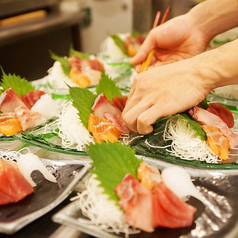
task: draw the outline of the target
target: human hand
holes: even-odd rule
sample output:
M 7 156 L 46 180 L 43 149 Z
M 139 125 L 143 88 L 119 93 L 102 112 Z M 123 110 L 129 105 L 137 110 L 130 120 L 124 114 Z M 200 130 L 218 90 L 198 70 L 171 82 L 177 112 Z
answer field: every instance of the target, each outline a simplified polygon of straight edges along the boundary
M 163 24 L 151 30 L 148 35 L 146 39 L 142 45 L 139 49 L 136 55 L 130 62 L 131 64 L 136 65 L 141 64 L 146 58 L 151 50 L 154 49 L 154 57 L 151 63 L 155 63 L 155 66 L 162 65 L 189 58 L 198 54 L 205 51 L 209 42 L 209 40 L 199 29 L 194 26 L 193 21 L 189 15 L 187 14 L 174 18 Z
M 207 96 L 211 89 L 204 89 L 203 80 L 199 74 L 199 67 L 194 67 L 191 59 L 178 62 L 172 64 L 159 67 L 155 67 L 137 75 L 134 80 L 125 108 L 122 114 L 123 119 L 132 131 L 142 134 L 149 134 L 153 129 L 151 125 L 159 118 L 185 111 L 198 104 Z

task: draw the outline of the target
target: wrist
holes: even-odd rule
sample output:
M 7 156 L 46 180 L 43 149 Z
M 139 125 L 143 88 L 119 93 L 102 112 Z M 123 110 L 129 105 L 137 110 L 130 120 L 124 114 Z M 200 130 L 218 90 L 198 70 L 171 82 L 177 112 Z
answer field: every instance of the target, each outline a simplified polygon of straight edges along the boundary
M 215 36 L 238 25 L 238 0 L 208 0 L 199 4 L 189 11 L 187 14 L 194 27 L 196 27 L 203 34 L 205 39 L 209 41 Z

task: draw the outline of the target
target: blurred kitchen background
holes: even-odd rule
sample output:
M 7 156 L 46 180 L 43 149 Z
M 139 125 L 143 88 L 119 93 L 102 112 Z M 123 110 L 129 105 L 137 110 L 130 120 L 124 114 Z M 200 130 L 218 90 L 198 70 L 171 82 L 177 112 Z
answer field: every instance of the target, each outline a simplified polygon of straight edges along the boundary
M 169 18 L 185 13 L 198 3 L 200 0 L 0 0 L 0 65 L 6 73 L 14 73 L 31 81 L 43 77 L 47 74 L 47 70 L 53 65 L 53 61 L 50 57 L 49 50 L 61 56 L 67 56 L 70 44 L 77 50 L 89 53 L 98 53 L 102 42 L 109 34 L 116 33 L 126 33 L 135 30 L 141 33 L 146 33 L 151 29 L 156 12 L 159 10 L 163 13 L 168 6 L 172 7 Z

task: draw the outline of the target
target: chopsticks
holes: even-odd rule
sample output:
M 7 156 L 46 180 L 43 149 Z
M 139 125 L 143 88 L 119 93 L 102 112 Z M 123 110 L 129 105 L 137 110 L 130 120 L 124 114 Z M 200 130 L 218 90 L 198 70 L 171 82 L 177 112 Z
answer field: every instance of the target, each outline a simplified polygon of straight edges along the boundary
M 154 53 L 154 49 L 150 51 L 147 57 L 147 58 L 142 64 L 140 72 L 143 72 L 147 70 L 149 66 Z M 168 7 L 165 12 L 160 23 L 160 25 L 164 23 L 166 20 L 170 12 L 171 7 Z M 153 29 L 154 28 L 158 25 L 161 13 L 162 12 L 158 11 L 155 18 L 153 25 Z

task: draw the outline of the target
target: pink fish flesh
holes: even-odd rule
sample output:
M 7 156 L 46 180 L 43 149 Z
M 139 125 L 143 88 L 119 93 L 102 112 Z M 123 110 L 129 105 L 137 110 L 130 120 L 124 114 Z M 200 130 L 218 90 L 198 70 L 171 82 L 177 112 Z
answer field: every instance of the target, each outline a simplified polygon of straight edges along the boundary
M 208 111 L 203 109 L 196 106 L 195 107 L 189 110 L 189 113 L 192 118 L 200 124 L 203 125 L 208 125 L 213 126 L 219 129 L 221 132 L 229 141 L 231 148 L 233 148 L 238 145 L 238 135 L 232 132 L 227 125 L 221 118 L 214 114 Z

